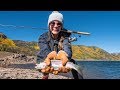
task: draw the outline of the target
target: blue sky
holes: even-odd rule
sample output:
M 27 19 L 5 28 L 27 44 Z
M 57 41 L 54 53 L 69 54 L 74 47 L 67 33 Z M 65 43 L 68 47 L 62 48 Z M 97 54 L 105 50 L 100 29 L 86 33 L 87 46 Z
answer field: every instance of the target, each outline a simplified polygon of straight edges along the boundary
M 76 42 L 72 42 L 72 44 L 82 45 L 89 46 L 96 46 L 101 48 L 111 53 L 116 52 L 120 52 L 120 11 L 60 11 L 64 16 L 64 27 L 67 29 L 84 32 L 88 32 L 92 34 L 89 36 L 82 35 Z M 24 26 L 28 27 L 47 28 L 47 22 L 49 14 L 51 14 L 52 11 L 0 11 L 0 24 L 7 25 Z M 39 36 L 43 33 L 47 31 L 47 30 L 36 29 L 26 28 L 20 28 L 8 27 L 0 26 L 0 32 L 3 32 L 6 36 L 7 34 L 8 38 L 15 40 L 34 41 L 38 41 Z M 72 35 L 77 37 L 79 36 L 77 35 Z

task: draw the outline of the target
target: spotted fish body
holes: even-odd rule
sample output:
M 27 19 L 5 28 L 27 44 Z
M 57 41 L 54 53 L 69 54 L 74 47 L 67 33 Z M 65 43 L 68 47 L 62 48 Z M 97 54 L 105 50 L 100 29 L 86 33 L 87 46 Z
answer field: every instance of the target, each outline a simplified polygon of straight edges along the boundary
M 75 69 L 80 75 L 81 73 L 81 72 L 80 68 L 81 70 L 80 66 L 75 64 L 71 62 L 67 62 L 65 66 L 67 69 L 67 67 L 73 69 Z M 62 61 L 60 60 L 51 60 L 51 66 L 55 69 L 53 70 L 58 70 L 61 66 L 62 68 Z M 35 68 L 38 69 L 42 69 L 46 67 L 47 66 L 45 62 L 41 62 L 38 64 L 36 64 Z

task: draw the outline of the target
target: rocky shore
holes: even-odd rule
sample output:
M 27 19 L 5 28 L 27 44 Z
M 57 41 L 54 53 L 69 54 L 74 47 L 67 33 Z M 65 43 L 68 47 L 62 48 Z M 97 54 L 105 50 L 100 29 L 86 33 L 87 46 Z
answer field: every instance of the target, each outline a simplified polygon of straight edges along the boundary
M 37 70 L 34 68 L 36 63 L 36 57 L 34 56 L 27 56 L 23 54 L 7 54 L 7 56 L 3 55 L 0 55 L 0 79 L 41 79 L 42 77 L 42 73 L 41 73 Z M 71 79 L 70 77 L 62 76 L 63 75 L 58 75 L 50 74 L 49 77 L 49 79 Z

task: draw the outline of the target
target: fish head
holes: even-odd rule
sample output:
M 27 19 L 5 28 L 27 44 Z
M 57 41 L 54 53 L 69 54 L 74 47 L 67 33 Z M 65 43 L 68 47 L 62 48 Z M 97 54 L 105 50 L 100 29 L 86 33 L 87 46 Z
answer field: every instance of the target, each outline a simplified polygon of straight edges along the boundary
M 46 67 L 46 64 L 44 63 L 39 63 L 41 64 L 36 64 L 35 68 L 37 69 L 41 69 Z

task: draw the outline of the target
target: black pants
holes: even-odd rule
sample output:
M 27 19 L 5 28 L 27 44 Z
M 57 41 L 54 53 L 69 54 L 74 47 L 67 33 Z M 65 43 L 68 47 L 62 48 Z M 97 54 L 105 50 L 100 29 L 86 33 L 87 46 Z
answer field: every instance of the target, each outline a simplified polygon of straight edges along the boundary
M 73 75 L 74 79 L 83 79 L 83 76 L 76 71 L 77 70 L 72 69 L 72 71 L 71 71 Z M 77 64 L 77 61 L 76 63 L 74 59 L 71 59 L 69 60 L 75 64 Z M 81 71 L 81 73 L 82 73 L 82 72 Z

